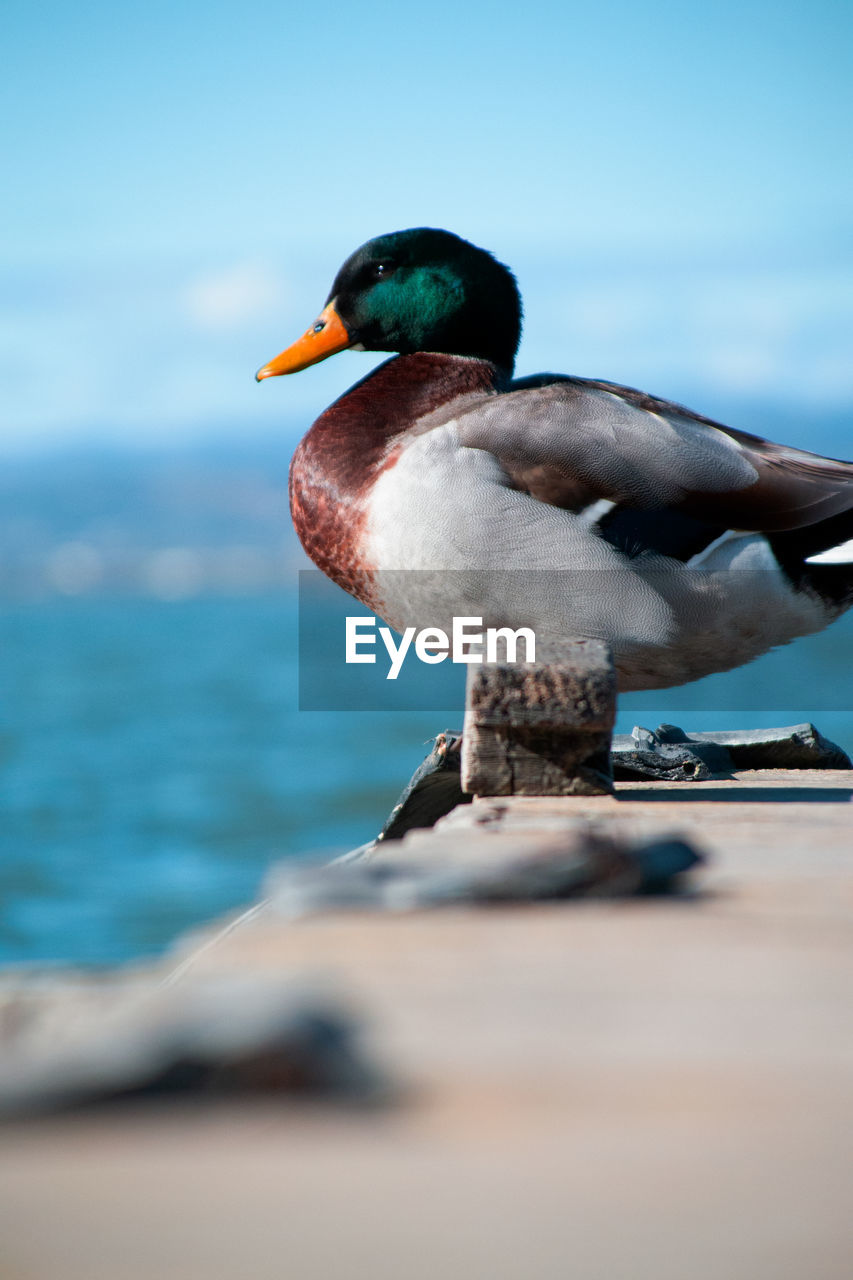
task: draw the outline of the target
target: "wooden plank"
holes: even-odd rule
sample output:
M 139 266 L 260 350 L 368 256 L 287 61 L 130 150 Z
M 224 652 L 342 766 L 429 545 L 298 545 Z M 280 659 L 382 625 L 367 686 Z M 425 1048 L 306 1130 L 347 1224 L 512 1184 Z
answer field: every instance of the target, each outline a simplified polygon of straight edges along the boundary
M 362 1271 L 378 1280 L 429 1280 L 436 1275 L 561 1280 L 568 1274 L 622 1280 L 721 1280 L 848 1280 L 853 1252 L 851 1109 L 853 1105 L 853 827 L 853 771 L 773 771 L 695 784 L 625 783 L 612 796 L 478 799 L 380 856 L 492 858 L 498 850 L 569 839 L 591 828 L 633 838 L 673 830 L 700 844 L 709 857 L 691 898 L 375 912 L 354 909 L 296 920 L 263 908 L 207 945 L 185 943 L 183 967 L 208 981 L 309 976 L 360 1012 L 364 1050 L 392 1082 L 387 1106 L 353 1107 L 262 1103 L 149 1107 L 6 1126 L 0 1146 L 0 1275 L 11 1280 L 59 1276 L 66 1280 L 219 1280 L 276 1280 L 283 1274 L 327 1280 Z
M 613 790 L 609 754 L 616 707 L 616 681 L 610 649 L 602 642 L 580 638 L 566 643 L 558 661 L 541 664 L 487 664 L 469 667 L 462 752 L 462 790 L 475 795 L 603 795 Z

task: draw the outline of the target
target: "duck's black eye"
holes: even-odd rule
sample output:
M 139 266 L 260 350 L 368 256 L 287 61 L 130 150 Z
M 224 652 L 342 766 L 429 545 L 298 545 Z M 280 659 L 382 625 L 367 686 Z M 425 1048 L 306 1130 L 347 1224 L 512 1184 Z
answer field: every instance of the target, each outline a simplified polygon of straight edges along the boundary
M 370 273 L 372 279 L 377 280 L 383 279 L 392 274 L 394 269 L 391 263 L 385 262 L 371 264 Z

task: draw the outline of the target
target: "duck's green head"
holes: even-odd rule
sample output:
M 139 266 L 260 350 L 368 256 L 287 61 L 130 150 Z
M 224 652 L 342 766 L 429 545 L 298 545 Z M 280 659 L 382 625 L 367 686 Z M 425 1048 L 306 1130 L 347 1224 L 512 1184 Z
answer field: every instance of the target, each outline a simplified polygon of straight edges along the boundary
M 387 234 L 367 242 L 346 260 L 335 279 L 324 310 L 306 334 L 257 373 L 257 379 L 298 371 L 347 347 L 402 353 L 429 351 L 486 359 L 511 373 L 521 333 L 521 300 L 512 272 L 486 251 L 449 232 L 425 227 Z

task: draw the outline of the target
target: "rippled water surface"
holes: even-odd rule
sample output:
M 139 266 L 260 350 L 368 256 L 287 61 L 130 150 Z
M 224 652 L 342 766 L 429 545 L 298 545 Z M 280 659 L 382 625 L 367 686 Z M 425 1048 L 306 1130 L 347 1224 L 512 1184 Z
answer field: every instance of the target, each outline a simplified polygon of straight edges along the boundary
M 435 732 L 461 723 L 461 702 L 416 712 L 300 712 L 297 708 L 296 593 L 284 591 L 263 596 L 167 601 L 133 596 L 60 598 L 4 605 L 0 619 L 2 718 L 0 722 L 0 841 L 0 961 L 111 962 L 157 951 L 190 925 L 253 900 L 269 862 L 308 850 L 344 851 L 372 837 Z M 703 689 L 624 699 L 619 728 L 671 719 L 689 728 L 750 726 L 813 718 L 827 735 L 853 750 L 850 678 L 851 626 L 847 621 L 818 639 L 801 643 Z

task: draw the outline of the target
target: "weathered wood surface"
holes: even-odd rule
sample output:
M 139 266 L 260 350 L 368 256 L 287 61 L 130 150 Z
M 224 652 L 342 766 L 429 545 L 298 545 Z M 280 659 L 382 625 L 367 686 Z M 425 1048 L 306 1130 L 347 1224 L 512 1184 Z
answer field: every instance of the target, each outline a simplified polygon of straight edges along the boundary
M 393 1105 L 363 1110 L 264 1105 L 121 1111 L 6 1128 L 0 1142 L 0 1276 L 8 1280 L 227 1280 L 239 1276 L 332 1280 L 366 1273 L 379 1280 L 432 1280 L 437 1274 L 500 1280 L 605 1277 L 609 1280 L 848 1280 L 853 1252 L 853 1125 L 853 841 L 852 772 L 774 773 L 696 784 L 617 784 L 616 797 L 478 800 L 448 816 L 435 832 L 411 833 L 405 844 L 418 853 L 464 847 L 469 857 L 568 837 L 589 825 L 633 834 L 678 831 L 710 855 L 692 898 L 373 913 L 354 911 L 290 920 L 268 909 L 205 948 L 186 948 L 179 958 L 197 975 L 311 975 L 363 1012 L 365 1049 L 384 1067 L 399 1090 Z
M 609 646 L 597 640 L 580 639 L 564 643 L 558 660 L 547 664 L 495 664 L 469 667 L 462 751 L 462 790 L 475 795 L 592 795 L 608 793 L 613 787 L 609 756 L 616 706 L 616 678 Z

